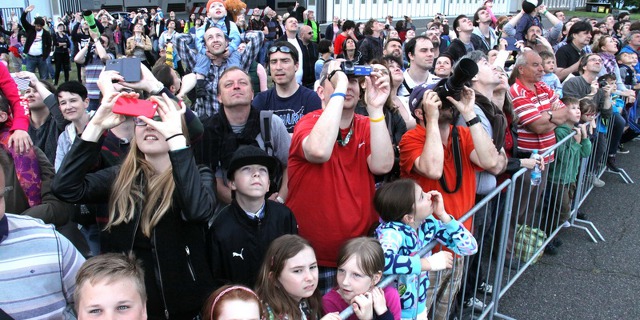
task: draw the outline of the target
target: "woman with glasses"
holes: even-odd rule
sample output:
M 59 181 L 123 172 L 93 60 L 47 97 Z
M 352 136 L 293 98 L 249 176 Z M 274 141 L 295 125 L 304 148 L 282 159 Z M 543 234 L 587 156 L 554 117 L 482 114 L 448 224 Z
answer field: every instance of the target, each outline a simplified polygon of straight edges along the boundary
M 152 119 L 142 116 L 134 118 L 135 127 L 130 149 L 121 165 L 89 173 L 100 154 L 105 132 L 123 123 L 126 119 L 124 115 L 113 113 L 113 107 L 118 99 L 139 98 L 135 93 L 104 93 L 104 98 L 99 108 L 81 135 L 74 143 L 62 164 L 54 181 L 54 190 L 61 199 L 73 203 L 109 203 L 108 216 L 97 218 L 107 224 L 101 232 L 102 252 L 133 252 L 145 267 L 145 286 L 148 294 L 147 311 L 150 318 L 192 319 L 198 315 L 201 306 L 213 287 L 205 252 L 205 230 L 216 203 L 213 188 L 214 179 L 210 168 L 196 166 L 191 149 L 187 144 L 188 136 L 184 121 L 185 105 L 180 106 L 165 94 L 160 97 L 155 96 L 149 99 L 157 106 L 156 116 Z M 141 105 L 133 103 L 128 107 L 133 110 Z

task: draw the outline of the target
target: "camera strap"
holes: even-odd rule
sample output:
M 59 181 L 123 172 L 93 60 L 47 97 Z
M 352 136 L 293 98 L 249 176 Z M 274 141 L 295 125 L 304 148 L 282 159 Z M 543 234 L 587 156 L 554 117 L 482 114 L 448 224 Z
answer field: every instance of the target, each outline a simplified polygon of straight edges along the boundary
M 452 132 L 451 131 L 452 139 L 452 145 L 454 157 L 454 162 L 456 170 L 456 184 L 454 190 L 452 191 L 448 188 L 445 177 L 444 169 L 442 176 L 439 181 L 441 186 L 445 192 L 450 194 L 455 193 L 459 190 L 462 180 L 462 164 L 460 150 L 458 130 L 456 125 L 453 125 Z
M 402 83 L 405 88 L 409 94 L 411 94 L 413 90 L 413 88 L 410 88 L 407 83 L 406 80 L 402 80 L 404 81 Z

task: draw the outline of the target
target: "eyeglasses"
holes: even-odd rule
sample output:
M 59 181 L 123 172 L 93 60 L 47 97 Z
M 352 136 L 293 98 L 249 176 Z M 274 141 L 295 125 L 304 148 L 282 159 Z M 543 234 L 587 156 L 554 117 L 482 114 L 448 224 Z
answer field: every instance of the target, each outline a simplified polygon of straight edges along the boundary
M 147 123 L 142 120 L 138 119 L 140 118 L 135 117 L 134 119 L 133 117 L 134 124 L 135 126 L 142 127 L 147 126 Z M 160 116 L 155 116 L 154 115 L 153 120 L 157 121 L 161 121 L 162 120 Z
M 602 63 L 602 59 L 598 58 L 590 58 L 586 61 L 591 62 L 598 62 Z
M 279 51 L 283 53 L 290 53 L 292 52 L 290 48 L 286 46 L 271 46 L 269 49 L 269 53 L 275 53 Z

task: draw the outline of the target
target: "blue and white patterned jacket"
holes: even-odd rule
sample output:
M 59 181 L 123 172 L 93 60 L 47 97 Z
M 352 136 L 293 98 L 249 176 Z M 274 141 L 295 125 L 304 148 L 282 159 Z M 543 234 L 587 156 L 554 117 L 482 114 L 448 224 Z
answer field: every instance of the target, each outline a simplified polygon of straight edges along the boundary
M 426 293 L 429 283 L 427 272 L 422 272 L 420 258 L 416 253 L 434 239 L 461 255 L 471 255 L 477 253 L 477 243 L 472 234 L 453 218 L 449 223 L 445 224 L 430 215 L 417 231 L 410 226 L 401 222 L 384 222 L 376 230 L 376 235 L 380 242 L 385 256 L 385 263 L 384 274 L 389 275 L 393 274 L 400 275 L 396 282 L 402 308 L 402 318 L 415 319 L 426 307 Z M 431 256 L 430 251 L 425 257 Z

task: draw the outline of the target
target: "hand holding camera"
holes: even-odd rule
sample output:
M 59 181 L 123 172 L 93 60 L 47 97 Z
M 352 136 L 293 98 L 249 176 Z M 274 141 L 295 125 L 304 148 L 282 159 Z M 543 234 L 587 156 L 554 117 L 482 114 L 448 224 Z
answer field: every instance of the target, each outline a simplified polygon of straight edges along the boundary
M 469 121 L 476 117 L 474 110 L 475 102 L 475 94 L 474 90 L 466 86 L 465 86 L 460 95 L 460 101 L 455 100 L 455 98 L 451 96 L 447 96 L 447 100 L 458 110 L 463 117 L 465 121 Z
M 369 75 L 365 77 L 366 90 L 364 99 L 368 109 L 382 110 L 387 99 L 390 93 L 390 76 L 387 68 L 378 64 L 372 65 L 373 71 L 369 70 Z M 368 114 L 373 117 L 372 112 Z
M 421 107 L 422 106 L 423 113 L 424 113 L 427 119 L 436 120 L 436 122 L 439 117 L 439 111 L 442 105 L 442 102 L 436 92 L 431 90 L 426 90 L 423 96 Z

